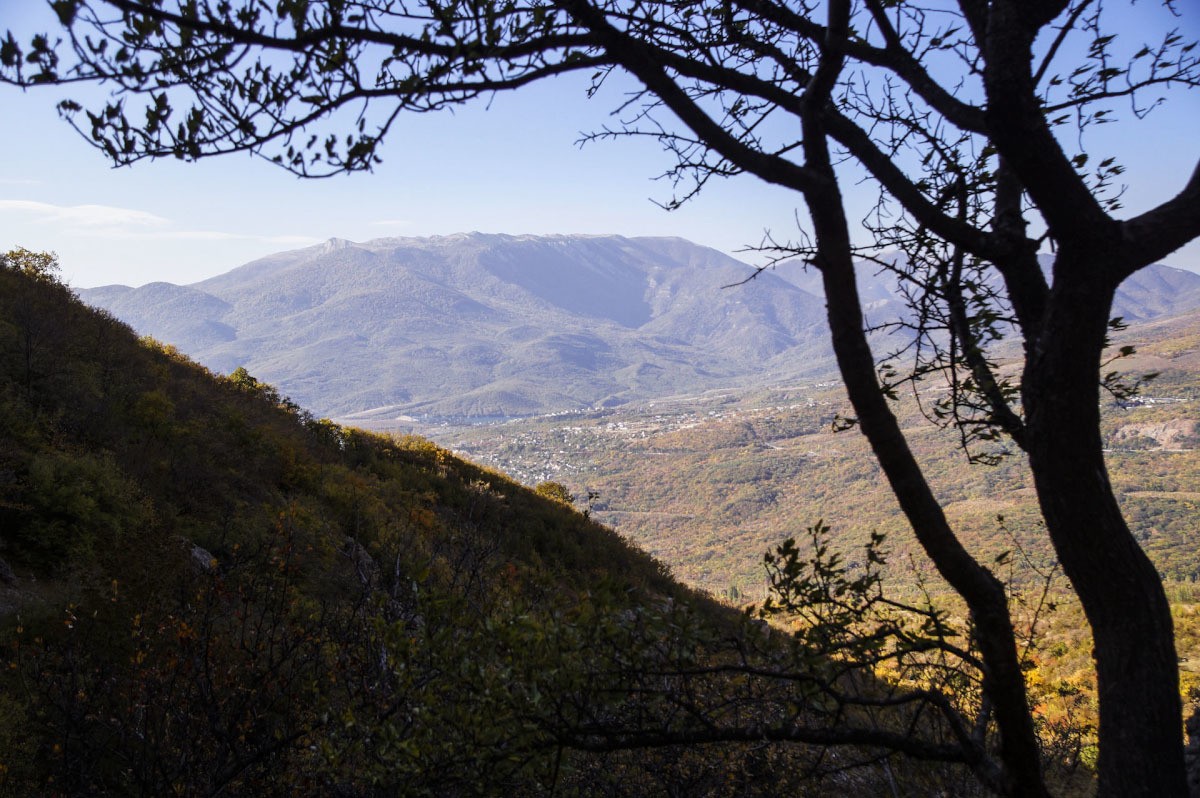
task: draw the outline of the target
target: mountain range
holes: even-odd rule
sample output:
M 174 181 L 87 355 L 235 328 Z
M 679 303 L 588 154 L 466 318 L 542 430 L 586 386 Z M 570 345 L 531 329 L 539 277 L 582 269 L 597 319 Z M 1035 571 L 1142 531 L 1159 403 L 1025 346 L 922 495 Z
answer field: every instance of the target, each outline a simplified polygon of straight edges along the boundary
M 141 287 L 109 286 L 77 291 L 82 300 L 106 309 L 142 333 L 174 345 L 214 371 L 228 372 L 241 365 L 315 413 L 352 420 L 504 418 L 623 403 L 722 387 L 760 385 L 833 373 L 818 275 L 792 263 L 753 276 L 754 268 L 722 253 L 681 239 L 575 235 L 519 236 L 470 233 L 430 238 L 390 238 L 358 243 L 337 239 L 312 247 L 272 255 L 187 287 L 158 281 Z M 1140 272 L 1122 287 L 1114 313 L 1136 322 L 1200 309 L 1200 275 L 1156 265 Z M 873 323 L 893 317 L 902 310 L 894 280 L 863 268 L 859 279 Z

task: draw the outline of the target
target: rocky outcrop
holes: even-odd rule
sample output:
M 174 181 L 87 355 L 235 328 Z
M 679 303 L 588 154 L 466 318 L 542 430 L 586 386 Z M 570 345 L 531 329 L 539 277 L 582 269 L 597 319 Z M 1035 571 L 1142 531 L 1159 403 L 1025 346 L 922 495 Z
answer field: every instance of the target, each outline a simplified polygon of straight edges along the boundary
M 1200 433 L 1200 422 L 1184 419 L 1173 419 L 1164 421 L 1124 424 L 1118 427 L 1111 436 L 1111 444 L 1116 448 L 1124 448 L 1131 445 L 1135 448 L 1194 449 Z
M 190 549 L 190 562 L 194 570 L 198 573 L 202 573 L 209 572 L 215 569 L 217 565 L 217 560 L 211 553 L 199 545 L 189 543 Z
M 379 585 L 381 569 L 376 561 L 361 543 L 351 536 L 346 536 L 343 553 L 351 563 L 361 586 L 366 590 L 374 589 Z

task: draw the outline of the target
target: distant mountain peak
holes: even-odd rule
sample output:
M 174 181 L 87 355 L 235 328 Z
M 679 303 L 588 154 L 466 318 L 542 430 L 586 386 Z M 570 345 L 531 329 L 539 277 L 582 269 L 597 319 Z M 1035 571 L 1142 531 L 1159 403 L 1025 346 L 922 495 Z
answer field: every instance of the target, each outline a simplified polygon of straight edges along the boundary
M 319 246 L 322 252 L 330 252 L 339 250 L 354 246 L 356 246 L 355 242 L 345 239 L 332 237 Z

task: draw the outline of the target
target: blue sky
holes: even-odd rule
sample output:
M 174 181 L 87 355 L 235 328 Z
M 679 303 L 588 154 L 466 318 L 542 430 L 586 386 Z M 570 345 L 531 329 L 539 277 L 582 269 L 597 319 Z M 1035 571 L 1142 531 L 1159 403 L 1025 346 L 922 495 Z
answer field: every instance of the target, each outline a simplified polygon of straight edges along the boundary
M 58 252 L 66 278 L 78 288 L 114 283 L 138 285 L 157 280 L 187 283 L 218 274 L 263 255 L 336 237 L 360 241 L 385 236 L 425 236 L 467 231 L 518 233 L 615 233 L 627 235 L 677 235 L 730 253 L 760 241 L 768 228 L 782 239 L 796 234 L 797 195 L 745 177 L 713 183 L 691 204 L 669 214 L 651 202 L 670 198 L 670 185 L 652 179 L 671 164 L 654 142 L 628 140 L 577 145 L 581 133 L 602 127 L 621 97 L 615 92 L 588 102 L 580 82 L 560 79 L 447 114 L 410 116 L 397 126 L 383 149 L 384 164 L 372 173 L 305 181 L 251 156 L 229 156 L 190 164 L 164 160 L 116 170 L 57 117 L 57 89 L 22 92 L 0 86 L 4 122 L 0 132 L 0 250 L 17 246 Z M 1126 212 L 1142 209 L 1180 189 L 1200 155 L 1200 90 L 1174 96 L 1145 122 L 1101 128 L 1088 139 L 1091 152 L 1116 155 L 1127 167 Z M 0 0 L 7 26 L 17 27 L 33 0 Z M 1200 271 L 1200 245 L 1195 244 L 1166 260 L 1170 264 Z M 851 196 L 854 211 L 864 214 L 872 198 L 865 192 Z

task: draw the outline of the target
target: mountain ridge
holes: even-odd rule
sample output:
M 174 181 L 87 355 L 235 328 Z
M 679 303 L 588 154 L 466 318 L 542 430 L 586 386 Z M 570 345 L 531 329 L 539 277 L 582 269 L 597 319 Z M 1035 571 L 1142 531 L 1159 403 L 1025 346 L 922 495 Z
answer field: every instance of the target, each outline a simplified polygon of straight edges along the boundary
M 551 236 L 462 233 L 428 238 L 384 238 L 358 243 L 340 239 L 259 259 L 220 275 L 184 287 L 158 282 L 137 288 L 110 286 L 78 291 L 82 299 L 106 309 L 141 332 L 175 345 L 215 371 L 228 372 L 241 365 L 317 412 L 349 420 L 389 413 L 426 420 L 519 417 L 733 387 L 749 387 L 834 372 L 818 276 L 787 265 L 761 272 L 727 255 L 679 238 L 560 234 Z M 1141 322 L 1200 308 L 1200 275 L 1155 265 L 1125 284 L 1113 314 Z M 878 325 L 902 312 L 894 281 L 863 268 L 859 277 L 870 321 Z
M 130 290 L 111 286 L 79 292 L 82 298 L 107 309 L 142 332 L 178 346 L 212 369 L 226 372 L 241 364 L 318 412 L 345 414 L 393 405 L 411 415 L 515 416 L 583 406 L 602 405 L 715 386 L 747 377 L 747 366 L 799 349 L 806 369 L 812 354 L 824 351 L 821 301 L 773 276 L 734 295 L 719 288 L 747 277 L 753 269 L 727 256 L 678 239 L 605 236 L 519 236 L 460 234 L 426 239 L 392 238 L 356 244 L 339 240 L 258 260 L 200 283 L 166 289 L 159 284 Z

